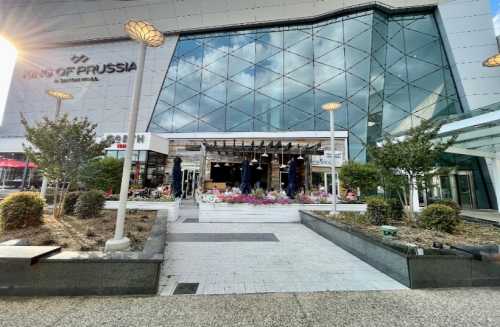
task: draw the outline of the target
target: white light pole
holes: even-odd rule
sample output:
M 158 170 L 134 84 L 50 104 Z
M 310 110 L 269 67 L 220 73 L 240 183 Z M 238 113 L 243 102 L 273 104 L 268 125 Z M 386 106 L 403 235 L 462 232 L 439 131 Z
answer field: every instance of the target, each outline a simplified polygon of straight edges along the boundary
M 330 137 L 331 159 L 331 163 L 332 185 L 332 209 L 330 214 L 336 214 L 336 204 L 337 200 L 336 189 L 336 173 L 335 150 L 335 137 L 334 132 L 335 134 L 334 119 L 334 111 L 340 108 L 342 104 L 338 102 L 330 102 L 322 105 L 322 109 L 330 113 Z
M 129 248 L 130 242 L 128 238 L 124 236 L 124 228 L 130 178 L 131 165 L 139 107 L 146 50 L 147 47 L 157 47 L 162 45 L 165 39 L 163 34 L 151 24 L 147 22 L 130 20 L 124 26 L 125 31 L 131 38 L 139 43 L 139 50 L 137 66 L 137 71 L 134 83 L 134 87 L 130 114 L 129 115 L 129 120 L 127 144 L 123 167 L 119 205 L 117 215 L 114 238 L 106 242 L 105 247 L 105 251 L 123 251 Z
M 497 210 L 500 214 L 500 152 L 496 152 L 496 157 L 494 160 L 494 171 L 495 187 L 494 189 L 496 194 L 497 204 Z M 489 68 L 500 67 L 500 53 L 491 56 L 484 61 L 483 61 L 482 65 Z
M 47 93 L 50 96 L 55 98 L 56 100 L 56 104 L 55 119 L 56 121 L 59 117 L 61 109 L 62 100 L 68 100 L 73 99 L 73 98 L 72 94 L 63 91 L 55 90 L 48 90 Z M 48 186 L 48 179 L 46 175 L 43 176 L 42 184 L 40 192 L 40 195 L 44 198 L 45 198 Z

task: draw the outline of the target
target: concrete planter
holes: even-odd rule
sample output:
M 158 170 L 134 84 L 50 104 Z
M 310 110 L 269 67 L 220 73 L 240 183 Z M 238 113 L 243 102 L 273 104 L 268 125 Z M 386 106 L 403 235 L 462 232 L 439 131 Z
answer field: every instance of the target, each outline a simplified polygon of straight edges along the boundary
M 173 221 L 177 220 L 179 211 L 180 201 L 179 199 L 174 202 L 150 201 L 127 201 L 127 209 L 146 210 L 164 210 L 168 211 L 167 217 L 168 221 Z M 118 210 L 119 201 L 106 201 L 104 208 L 107 209 Z
M 151 233 L 142 252 L 124 252 L 116 253 L 64 251 L 40 257 L 36 261 L 7 258 L 0 258 L 0 295 L 28 296 L 47 295 L 112 295 L 135 294 L 153 294 L 157 293 L 166 235 L 166 212 L 159 212 Z M 9 252 L 21 251 L 31 247 L 11 246 Z
M 416 255 L 405 253 L 405 249 L 390 243 L 385 243 L 380 240 L 367 235 L 347 225 L 335 221 L 325 220 L 311 212 L 301 211 L 301 222 L 306 226 L 322 236 L 410 288 L 429 288 L 475 286 L 500 286 L 500 265 L 484 260 L 479 260 L 469 253 L 458 250 L 431 250 L 423 255 Z
M 281 223 L 300 222 L 299 210 L 330 210 L 331 205 L 327 204 L 283 204 L 261 205 L 255 205 L 243 203 L 234 204 L 228 203 L 209 203 L 199 202 L 199 222 L 246 222 L 253 223 L 270 222 Z M 362 212 L 366 211 L 366 204 L 337 204 L 337 211 L 349 211 Z

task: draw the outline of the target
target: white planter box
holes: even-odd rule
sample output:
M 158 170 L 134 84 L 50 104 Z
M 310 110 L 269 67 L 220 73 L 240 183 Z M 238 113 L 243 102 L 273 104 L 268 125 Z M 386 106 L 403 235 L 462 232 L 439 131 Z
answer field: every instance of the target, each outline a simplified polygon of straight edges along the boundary
M 179 201 L 173 202 L 165 202 L 143 201 L 127 201 L 127 209 L 146 210 L 155 210 L 153 211 L 162 210 L 168 210 L 167 219 L 169 221 L 173 221 L 177 220 L 179 211 Z M 118 210 L 119 201 L 106 201 L 105 204 L 104 209 Z
M 328 204 L 282 204 L 263 205 L 241 204 L 217 203 L 209 203 L 199 202 L 199 222 L 240 222 L 259 223 L 263 222 L 282 223 L 300 222 L 299 210 L 327 211 L 332 209 L 332 205 Z M 337 204 L 337 211 L 343 211 L 362 212 L 366 211 L 366 204 Z

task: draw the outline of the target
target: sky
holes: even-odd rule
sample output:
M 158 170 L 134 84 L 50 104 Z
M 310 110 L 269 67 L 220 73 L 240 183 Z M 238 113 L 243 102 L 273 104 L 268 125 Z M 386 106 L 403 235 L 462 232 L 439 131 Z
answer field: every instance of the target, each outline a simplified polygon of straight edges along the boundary
M 495 29 L 496 35 L 500 35 L 500 0 L 490 0 L 491 7 L 492 11 L 493 18 L 493 22 Z

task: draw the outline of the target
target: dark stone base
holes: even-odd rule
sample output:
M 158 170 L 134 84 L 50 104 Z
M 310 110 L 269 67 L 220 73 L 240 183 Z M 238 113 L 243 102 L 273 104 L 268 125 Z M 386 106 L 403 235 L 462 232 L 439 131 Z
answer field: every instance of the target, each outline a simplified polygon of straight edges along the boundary
M 402 252 L 383 243 L 379 240 L 358 231 L 347 225 L 334 221 L 327 221 L 311 212 L 301 211 L 301 221 L 304 225 L 381 271 L 408 287 L 413 288 L 431 288 L 477 286 L 500 286 L 500 262 L 486 261 L 477 260 L 473 254 L 458 250 L 446 250 L 438 251 L 434 254 L 418 256 Z
M 36 262 L 14 260 L 10 258 L 0 258 L 0 295 L 25 296 L 54 295 L 119 295 L 142 294 L 156 294 L 158 287 L 166 234 L 166 216 L 159 214 L 151 233 L 142 252 L 120 252 L 114 253 L 92 252 L 75 252 L 67 251 L 54 254 L 40 259 Z

